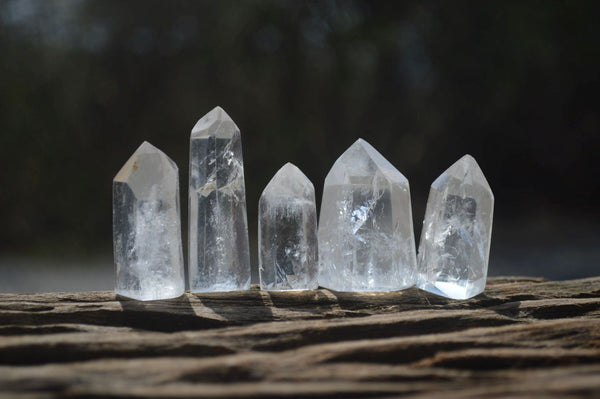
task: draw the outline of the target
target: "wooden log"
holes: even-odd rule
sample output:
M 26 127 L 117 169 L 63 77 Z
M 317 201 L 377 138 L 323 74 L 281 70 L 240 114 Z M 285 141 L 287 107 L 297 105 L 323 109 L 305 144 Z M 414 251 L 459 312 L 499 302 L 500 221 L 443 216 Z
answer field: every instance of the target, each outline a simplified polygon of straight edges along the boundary
M 490 278 L 485 293 L 466 301 L 444 299 L 413 288 L 404 291 L 385 293 L 342 293 L 323 289 L 301 292 L 261 292 L 255 287 L 247 292 L 188 294 L 173 300 L 142 302 L 121 298 L 110 292 L 29 294 L 25 295 L 0 294 L 0 393 L 12 397 L 306 397 L 428 397 L 471 398 L 512 396 L 517 398 L 544 397 L 549 398 L 600 397 L 600 277 L 551 283 L 538 278 Z

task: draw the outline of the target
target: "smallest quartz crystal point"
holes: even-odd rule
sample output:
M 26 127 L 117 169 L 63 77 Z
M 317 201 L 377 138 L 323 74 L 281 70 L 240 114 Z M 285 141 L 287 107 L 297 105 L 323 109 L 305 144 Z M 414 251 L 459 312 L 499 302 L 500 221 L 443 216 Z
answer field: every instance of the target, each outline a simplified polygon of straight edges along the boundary
M 317 236 L 317 223 L 314 186 L 301 170 L 291 163 L 287 163 L 275 175 L 265 188 L 260 198 L 259 205 L 259 270 L 261 290 L 301 290 L 317 288 L 318 257 Z
M 181 239 L 178 170 L 176 164 L 160 150 L 149 143 L 145 141 L 128 160 L 113 180 L 113 222 L 114 256 L 116 275 L 116 292 L 121 295 L 140 300 L 152 300 L 172 298 L 181 296 L 185 290 L 182 246 Z
M 474 158 L 466 154 L 435 180 L 430 189 L 419 249 L 418 260 L 419 275 L 417 284 L 419 288 L 446 297 L 456 299 L 468 299 L 482 292 L 486 284 L 493 216 L 494 196 L 486 179 Z

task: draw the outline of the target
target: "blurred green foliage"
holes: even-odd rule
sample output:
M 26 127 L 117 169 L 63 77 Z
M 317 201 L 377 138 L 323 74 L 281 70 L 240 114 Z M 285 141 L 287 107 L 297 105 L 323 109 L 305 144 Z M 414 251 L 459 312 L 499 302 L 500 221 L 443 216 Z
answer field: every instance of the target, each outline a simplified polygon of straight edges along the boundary
M 0 3 L 0 221 L 0 251 L 84 251 L 111 247 L 111 179 L 143 139 L 161 148 L 179 164 L 182 187 L 182 210 L 186 210 L 188 135 L 196 120 L 216 105 L 224 107 L 242 130 L 244 149 L 250 229 L 256 231 L 256 208 L 261 190 L 280 166 L 289 161 L 299 166 L 315 184 L 319 198 L 325 175 L 336 158 L 358 137 L 368 140 L 411 180 L 416 227 L 420 223 L 430 182 L 465 152 L 476 156 L 497 196 L 496 223 L 540 211 L 596 217 L 600 170 L 594 157 L 600 148 L 600 54 L 598 21 L 600 2 L 500 2 L 234 1 L 79 1 L 7 0 Z

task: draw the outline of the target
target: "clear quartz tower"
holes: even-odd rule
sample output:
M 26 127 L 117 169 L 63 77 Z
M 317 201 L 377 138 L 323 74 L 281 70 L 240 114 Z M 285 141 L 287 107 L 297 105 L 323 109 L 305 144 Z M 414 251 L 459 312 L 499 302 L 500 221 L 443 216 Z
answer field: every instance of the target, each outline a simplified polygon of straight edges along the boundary
M 317 242 L 317 222 L 314 187 L 310 180 L 294 164 L 288 163 L 278 171 L 265 188 L 260 198 L 259 205 L 259 270 L 261 290 L 300 290 L 317 288 L 318 255 Z
M 437 178 L 433 183 L 430 190 L 419 248 L 419 272 L 417 285 L 422 289 L 439 295 L 455 299 L 467 299 L 480 293 L 485 289 L 490 246 L 493 215 L 494 196 L 486 179 L 474 158 L 469 155 L 465 155 Z
M 161 151 L 145 141 L 128 160 L 113 180 L 113 221 L 114 257 L 116 272 L 116 292 L 121 295 L 140 300 L 152 300 L 178 297 L 183 294 L 185 288 L 180 219 L 178 169 L 175 163 Z
M 408 180 L 388 161 L 367 142 L 359 139 L 343 153 L 333 166 L 325 180 L 318 233 L 319 257 L 319 285 L 339 291 L 383 291 L 403 289 L 414 285 L 416 276 L 416 255 L 413 228 L 409 185 Z
M 189 275 L 190 291 L 198 292 L 244 290 L 250 288 L 250 266 L 245 191 L 244 174 L 240 131 L 233 121 L 222 108 L 216 107 L 197 122 L 192 131 L 190 141 L 189 217 Z

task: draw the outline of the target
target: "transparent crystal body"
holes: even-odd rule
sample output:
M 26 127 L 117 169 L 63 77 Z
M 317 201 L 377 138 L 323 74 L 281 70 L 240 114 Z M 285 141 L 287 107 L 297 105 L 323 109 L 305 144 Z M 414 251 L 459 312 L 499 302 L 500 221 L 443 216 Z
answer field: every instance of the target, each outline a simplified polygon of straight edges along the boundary
M 185 286 L 180 219 L 178 169 L 175 163 L 160 150 L 145 141 L 128 160 L 113 180 L 113 224 L 114 258 L 116 273 L 116 292 L 121 295 L 140 300 L 154 300 L 178 297 L 184 293 Z
M 189 275 L 190 291 L 197 292 L 244 290 L 250 288 L 250 266 L 242 147 L 239 129 L 222 108 L 216 107 L 198 121 L 192 131 L 190 141 L 189 217 Z
M 318 255 L 317 238 L 317 222 L 314 187 L 308 178 L 293 164 L 287 163 L 275 175 L 265 188 L 259 201 L 259 271 L 261 290 L 300 290 L 317 288 Z
M 474 158 L 469 155 L 465 155 L 448 169 L 433 182 L 430 190 L 419 248 L 419 271 L 417 284 L 419 288 L 439 295 L 455 299 L 467 299 L 480 293 L 485 289 L 489 256 L 493 215 L 494 197 L 486 179 Z
M 318 233 L 319 257 L 319 285 L 339 291 L 385 291 L 402 289 L 414 285 L 416 276 L 416 258 L 409 185 L 408 180 L 366 141 L 359 139 L 335 162 L 325 181 Z

